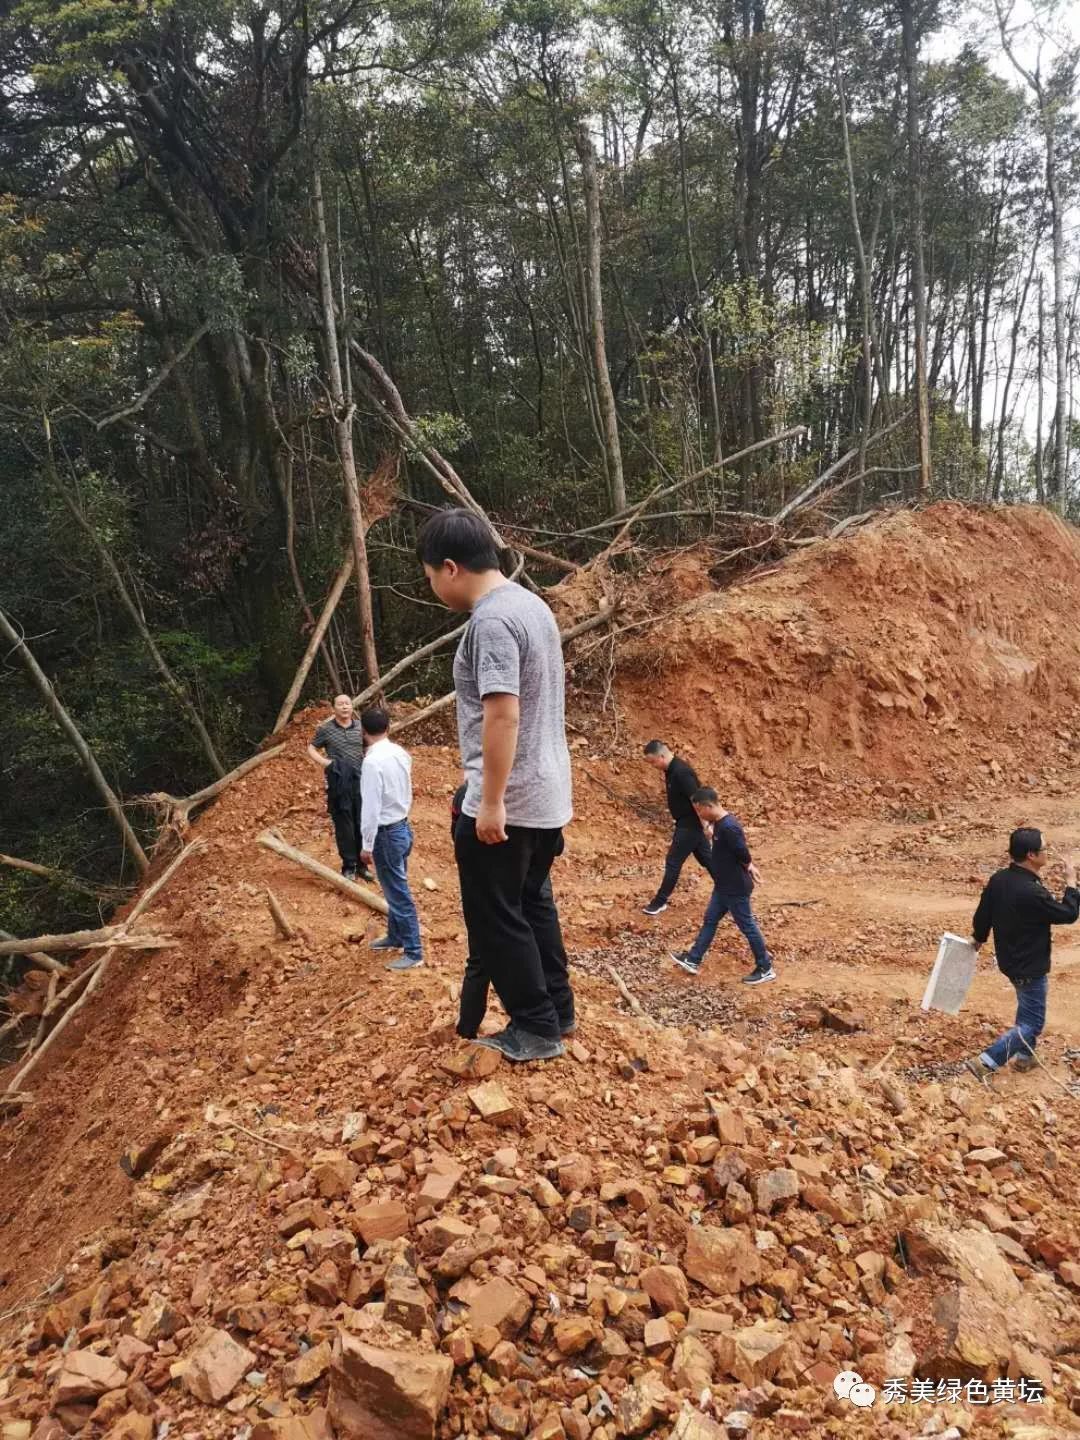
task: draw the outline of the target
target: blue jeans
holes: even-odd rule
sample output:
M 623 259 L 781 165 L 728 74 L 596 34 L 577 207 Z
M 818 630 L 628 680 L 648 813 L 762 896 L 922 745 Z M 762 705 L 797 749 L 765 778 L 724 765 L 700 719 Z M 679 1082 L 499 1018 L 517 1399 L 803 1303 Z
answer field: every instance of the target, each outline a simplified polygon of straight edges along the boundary
M 1027 981 L 1011 981 L 1017 993 L 1017 1008 L 1015 1024 L 990 1045 L 979 1057 L 988 1068 L 996 1070 L 1005 1066 L 1010 1058 L 1029 1055 L 1029 1048 L 1033 1051 L 1045 1024 L 1049 974 Z
M 764 971 L 771 968 L 771 961 L 764 939 L 753 914 L 750 897 L 744 894 L 739 895 L 725 894 L 714 890 L 707 907 L 701 929 L 691 948 L 690 954 L 694 960 L 700 963 L 711 944 L 720 921 L 729 913 L 749 944 L 758 970 Z
M 413 845 L 413 834 L 407 819 L 378 829 L 374 844 L 373 853 L 376 874 L 389 908 L 388 925 L 388 937 L 392 944 L 403 949 L 407 957 L 418 960 L 421 956 L 421 944 L 418 915 L 407 879 L 407 864 Z

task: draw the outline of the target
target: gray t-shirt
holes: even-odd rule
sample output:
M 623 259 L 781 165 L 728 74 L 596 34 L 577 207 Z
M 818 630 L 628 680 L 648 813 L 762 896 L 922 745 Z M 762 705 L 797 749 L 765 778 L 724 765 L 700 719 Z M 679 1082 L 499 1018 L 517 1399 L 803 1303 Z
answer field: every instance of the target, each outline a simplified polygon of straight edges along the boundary
M 542 600 L 512 581 L 491 590 L 473 608 L 468 626 L 455 655 L 454 672 L 460 749 L 467 785 L 462 813 L 475 818 L 482 799 L 482 730 L 484 697 L 507 693 L 519 697 L 520 715 L 517 748 L 505 795 L 507 825 L 548 829 L 561 828 L 573 817 L 570 759 L 565 736 L 565 677 L 561 641 L 554 615 Z

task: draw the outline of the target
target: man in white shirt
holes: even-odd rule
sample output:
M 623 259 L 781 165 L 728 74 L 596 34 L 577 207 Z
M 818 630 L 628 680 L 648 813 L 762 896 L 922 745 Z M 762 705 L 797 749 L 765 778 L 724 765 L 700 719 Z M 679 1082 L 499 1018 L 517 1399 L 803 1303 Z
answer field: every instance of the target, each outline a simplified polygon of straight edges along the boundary
M 413 845 L 413 835 L 408 819 L 412 801 L 411 758 L 405 750 L 388 739 L 390 717 L 383 708 L 371 708 L 360 717 L 366 749 L 361 775 L 362 863 L 372 863 L 389 908 L 387 935 L 371 944 L 374 950 L 401 950 L 405 953 L 387 965 L 393 971 L 409 970 L 423 964 L 418 915 L 407 879 L 407 864 Z

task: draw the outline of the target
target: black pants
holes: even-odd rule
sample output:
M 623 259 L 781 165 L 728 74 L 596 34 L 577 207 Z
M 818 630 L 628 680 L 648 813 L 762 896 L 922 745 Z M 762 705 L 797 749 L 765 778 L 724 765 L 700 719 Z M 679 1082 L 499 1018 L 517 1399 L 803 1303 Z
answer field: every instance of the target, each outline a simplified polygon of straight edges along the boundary
M 455 849 L 469 948 L 469 961 L 462 993 L 462 1017 L 467 1023 L 466 998 L 474 1008 L 479 998 L 481 980 L 492 985 L 512 1022 L 533 1034 L 555 1039 L 574 1023 L 574 1002 L 558 914 L 549 879 L 551 864 L 562 847 L 562 831 L 507 826 L 508 840 L 492 846 L 478 841 L 474 819 L 462 814 L 455 828 Z
M 468 1039 L 475 1038 L 486 1013 L 489 989 L 488 976 L 482 965 L 471 954 L 467 957 L 461 991 L 457 1032 L 461 1037 Z M 550 875 L 540 888 L 540 898 L 555 905 Z
M 711 874 L 711 853 L 709 841 L 700 826 L 676 824 L 670 846 L 666 856 L 664 873 L 660 888 L 655 898 L 656 902 L 668 902 L 676 886 L 686 860 L 692 855 L 707 873 Z
M 358 871 L 360 847 L 362 842 L 360 776 L 358 772 L 337 788 L 333 796 L 328 795 L 328 811 L 334 827 L 336 843 L 344 871 Z

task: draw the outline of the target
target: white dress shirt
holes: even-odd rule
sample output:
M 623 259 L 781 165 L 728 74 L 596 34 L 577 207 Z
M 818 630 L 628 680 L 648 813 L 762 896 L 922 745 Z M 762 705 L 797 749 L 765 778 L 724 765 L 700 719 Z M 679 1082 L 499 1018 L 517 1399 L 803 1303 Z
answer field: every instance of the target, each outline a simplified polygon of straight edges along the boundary
M 365 754 L 361 775 L 362 827 L 362 849 L 365 854 L 372 853 L 378 828 L 402 821 L 408 817 L 412 798 L 411 773 L 411 757 L 402 747 L 384 738 L 369 745 Z

